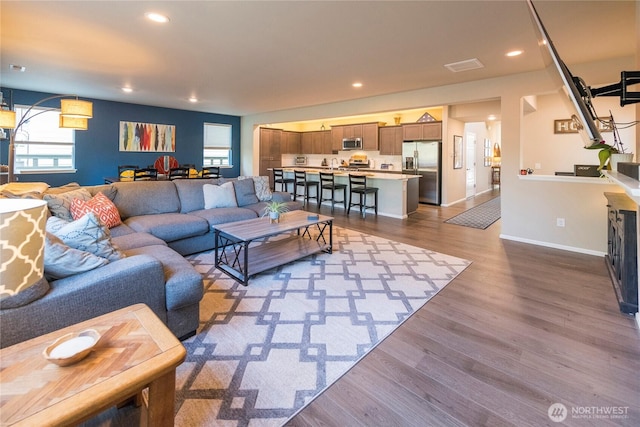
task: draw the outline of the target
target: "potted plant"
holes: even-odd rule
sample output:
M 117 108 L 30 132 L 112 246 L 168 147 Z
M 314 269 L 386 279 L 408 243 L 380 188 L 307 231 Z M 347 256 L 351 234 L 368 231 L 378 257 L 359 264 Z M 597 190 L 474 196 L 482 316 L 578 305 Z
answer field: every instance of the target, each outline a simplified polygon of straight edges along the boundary
M 266 203 L 263 216 L 269 216 L 271 223 L 275 222 L 279 222 L 280 215 L 288 211 L 289 209 L 285 202 L 271 201 Z
M 598 170 L 606 169 L 608 170 L 617 169 L 617 162 L 631 162 L 633 159 L 633 153 L 626 153 L 624 145 L 619 137 L 618 131 L 612 116 L 609 124 L 612 129 L 614 142 L 612 145 L 607 144 L 603 141 L 599 144 L 595 144 L 586 148 L 599 150 L 598 155 L 600 164 L 599 165 Z

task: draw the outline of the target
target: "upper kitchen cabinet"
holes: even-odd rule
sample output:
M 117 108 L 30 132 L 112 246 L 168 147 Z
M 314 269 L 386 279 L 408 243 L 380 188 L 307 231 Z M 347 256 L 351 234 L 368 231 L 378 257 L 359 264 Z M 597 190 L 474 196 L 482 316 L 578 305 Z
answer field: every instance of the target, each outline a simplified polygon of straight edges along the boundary
M 427 123 L 402 124 L 403 132 L 403 140 L 406 141 L 433 140 L 442 140 L 442 122 L 431 122 Z
M 374 151 L 379 149 L 379 134 L 378 130 L 379 128 L 378 123 L 368 123 L 362 125 L 362 132 L 363 150 L 368 151 Z
M 302 154 L 332 154 L 332 136 L 331 131 L 310 131 L 308 132 L 303 132 L 301 139 L 301 150 Z
M 370 123 L 346 125 L 338 125 L 332 126 L 331 132 L 332 146 L 333 151 L 337 151 L 342 150 L 342 140 L 346 138 L 362 138 L 363 150 L 373 151 L 378 150 L 378 128 L 381 123 L 373 122 L 375 123 Z
M 281 154 L 303 154 L 301 147 L 301 133 L 293 131 L 282 131 L 281 146 Z
M 379 127 L 379 147 L 380 155 L 402 155 L 403 133 L 403 127 L 400 126 Z

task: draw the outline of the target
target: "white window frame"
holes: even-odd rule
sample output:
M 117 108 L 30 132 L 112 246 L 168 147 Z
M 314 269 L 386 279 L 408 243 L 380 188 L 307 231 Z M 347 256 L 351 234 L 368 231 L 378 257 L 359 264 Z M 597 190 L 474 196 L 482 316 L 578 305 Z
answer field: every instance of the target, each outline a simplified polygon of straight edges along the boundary
M 14 173 L 25 174 L 34 174 L 64 172 L 75 172 L 75 130 L 59 128 L 60 109 L 36 106 L 29 111 L 29 119 L 25 121 L 15 134 L 15 154 Z M 15 105 L 16 121 L 19 122 L 30 106 L 22 105 Z M 56 154 L 56 147 L 66 148 L 71 153 Z M 30 137 L 31 133 L 35 136 Z
M 213 123 L 205 122 L 203 126 L 203 166 L 217 166 L 223 168 L 233 168 L 232 132 L 233 133 L 232 125 L 227 124 Z M 213 150 L 222 150 L 227 152 L 226 156 L 221 155 L 215 156 L 211 155 Z

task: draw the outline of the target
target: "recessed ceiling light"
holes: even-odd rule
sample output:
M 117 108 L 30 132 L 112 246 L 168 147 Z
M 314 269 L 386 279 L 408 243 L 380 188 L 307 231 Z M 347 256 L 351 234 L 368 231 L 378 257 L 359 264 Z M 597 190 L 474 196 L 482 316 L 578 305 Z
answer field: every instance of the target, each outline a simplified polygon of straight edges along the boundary
M 356 82 L 351 85 L 355 88 L 360 88 L 364 85 L 360 82 Z
M 194 103 L 198 102 L 198 101 L 197 97 L 193 96 L 192 95 L 189 99 L 189 102 Z
M 130 93 L 134 91 L 133 90 L 131 87 L 122 87 L 121 90 L 126 93 Z
M 489 115 L 488 118 L 489 121 L 493 121 L 496 120 L 496 116 L 492 114 L 493 115 Z
M 166 16 L 159 13 L 152 12 L 148 12 L 144 15 L 150 20 L 159 23 L 165 23 L 169 22 L 170 19 Z
M 505 55 L 508 57 L 513 57 L 521 55 L 524 52 L 521 50 L 514 50 L 509 52 Z
M 23 72 L 27 69 L 25 68 L 27 67 L 23 66 L 10 64 L 9 67 L 11 71 Z

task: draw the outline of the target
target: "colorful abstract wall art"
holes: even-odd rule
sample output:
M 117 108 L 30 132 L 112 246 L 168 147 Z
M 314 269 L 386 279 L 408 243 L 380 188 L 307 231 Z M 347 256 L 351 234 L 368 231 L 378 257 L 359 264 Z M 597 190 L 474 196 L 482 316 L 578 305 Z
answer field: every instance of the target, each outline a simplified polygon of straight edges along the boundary
M 175 125 L 154 124 L 120 121 L 119 138 L 119 151 L 140 152 L 175 152 Z

